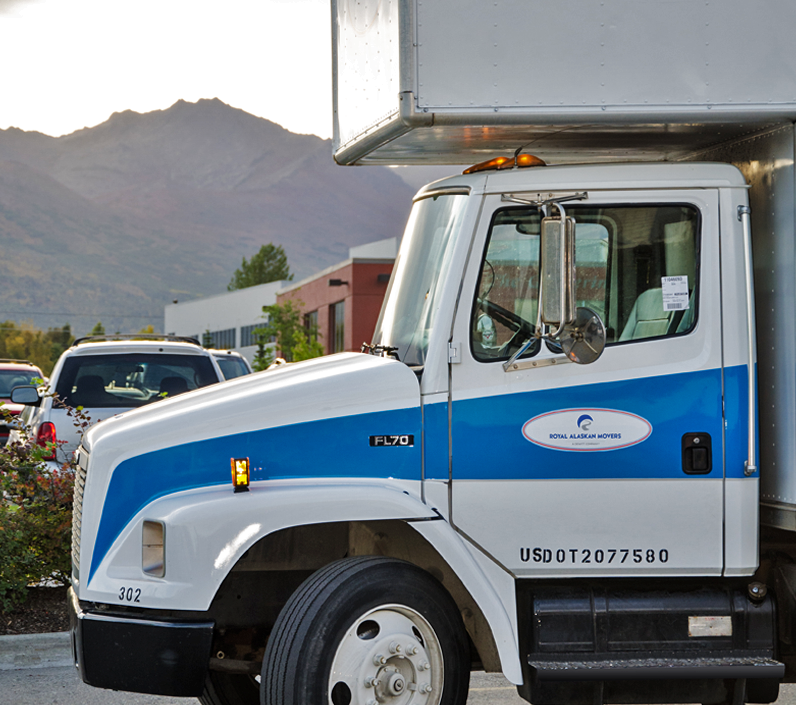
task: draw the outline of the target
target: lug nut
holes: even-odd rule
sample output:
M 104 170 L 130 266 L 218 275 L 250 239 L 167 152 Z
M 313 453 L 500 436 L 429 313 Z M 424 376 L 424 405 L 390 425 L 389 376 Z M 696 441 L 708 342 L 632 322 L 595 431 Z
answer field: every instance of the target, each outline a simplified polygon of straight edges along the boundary
M 380 680 L 376 677 L 372 677 L 365 680 L 365 687 L 371 687 L 375 688 L 376 687 L 380 684 Z
M 430 684 L 426 684 L 422 686 L 421 686 L 420 690 L 421 692 L 426 694 L 431 693 L 433 689 L 431 685 Z
M 413 645 L 409 647 L 407 647 L 407 653 L 411 655 L 416 655 L 419 651 L 419 649 L 417 645 Z
M 419 669 L 417 670 L 424 671 L 430 668 L 430 664 L 428 662 L 424 661 L 419 664 L 418 668 Z
M 374 665 L 379 666 L 383 665 L 387 663 L 387 659 L 384 655 L 380 654 L 379 654 L 374 657 L 373 661 Z
M 396 642 L 392 642 L 389 647 L 390 653 L 395 654 L 399 653 L 403 650 L 402 649 L 401 645 Z

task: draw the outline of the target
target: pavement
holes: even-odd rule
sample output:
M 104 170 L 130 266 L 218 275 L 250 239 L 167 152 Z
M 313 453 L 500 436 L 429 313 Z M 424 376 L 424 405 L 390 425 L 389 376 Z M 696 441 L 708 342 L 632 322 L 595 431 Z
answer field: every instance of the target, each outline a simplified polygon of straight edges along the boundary
M 0 636 L 0 672 L 15 671 L 0 677 L 3 687 L 8 688 L 13 685 L 7 678 L 16 678 L 24 681 L 20 687 L 26 692 L 30 690 L 30 699 L 18 701 L 22 703 L 41 703 L 46 693 L 48 702 L 79 702 L 84 705 L 158 705 L 183 704 L 192 699 L 124 693 L 116 693 L 87 686 L 80 682 L 73 664 L 69 632 L 43 634 Z M 489 674 L 478 672 L 472 674 L 467 705 L 528 705 L 517 695 L 515 687 L 499 674 Z M 789 684 L 781 687 L 777 705 L 796 705 L 796 685 Z M 59 699 L 49 700 L 53 680 L 67 684 L 59 687 L 75 690 L 75 700 L 60 692 Z M 46 683 L 37 685 L 36 674 L 41 674 Z M 65 669 L 49 671 L 49 680 L 45 669 Z
M 188 705 L 196 702 L 196 698 L 183 698 L 119 692 L 93 688 L 81 681 L 72 661 L 70 638 L 68 632 L 45 634 L 0 636 L 0 702 L 13 702 L 17 705 L 40 705 L 45 702 L 81 705 Z M 515 688 L 500 674 L 488 674 L 477 672 L 472 674 L 467 705 L 528 705 L 517 696 Z
M 0 636 L 0 671 L 19 669 L 47 668 L 73 665 L 69 632 L 21 635 Z

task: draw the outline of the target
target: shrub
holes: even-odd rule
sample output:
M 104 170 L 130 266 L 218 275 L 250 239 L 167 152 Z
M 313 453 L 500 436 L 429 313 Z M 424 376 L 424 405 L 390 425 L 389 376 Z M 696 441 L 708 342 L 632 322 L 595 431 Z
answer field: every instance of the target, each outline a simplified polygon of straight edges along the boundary
M 28 519 L 17 511 L 12 505 L 2 504 L 0 508 L 0 612 L 9 612 L 24 602 L 27 596 L 26 588 L 30 581 L 30 576 L 37 572 L 36 567 L 37 561 L 35 555 L 28 547 L 28 538 L 31 532 Z
M 67 584 L 71 570 L 71 532 L 74 468 L 70 462 L 54 470 L 41 457 L 51 453 L 52 448 L 42 448 L 32 441 L 26 428 L 22 428 L 22 440 L 11 442 L 0 450 L 0 487 L 2 494 L 0 501 L 0 610 L 9 611 L 26 600 L 27 586 L 45 581 L 54 581 Z

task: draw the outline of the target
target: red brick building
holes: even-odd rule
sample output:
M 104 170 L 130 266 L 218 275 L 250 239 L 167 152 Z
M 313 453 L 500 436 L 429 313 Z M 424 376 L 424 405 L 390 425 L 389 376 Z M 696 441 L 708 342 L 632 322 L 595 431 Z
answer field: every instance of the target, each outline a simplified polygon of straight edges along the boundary
M 326 354 L 345 351 L 359 351 L 363 342 L 371 342 L 373 334 L 397 252 L 397 240 L 393 238 L 349 249 L 349 259 L 283 289 L 277 295 L 277 303 L 283 303 L 288 299 L 299 300 L 306 322 L 317 324 L 320 339 Z

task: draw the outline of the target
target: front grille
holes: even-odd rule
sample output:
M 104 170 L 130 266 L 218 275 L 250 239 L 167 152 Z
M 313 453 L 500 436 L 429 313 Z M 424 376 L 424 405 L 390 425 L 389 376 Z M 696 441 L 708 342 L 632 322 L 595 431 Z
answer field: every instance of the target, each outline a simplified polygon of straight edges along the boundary
M 72 543 L 71 549 L 72 553 L 73 574 L 76 579 L 79 579 L 80 542 L 81 535 L 83 496 L 87 473 L 88 455 L 81 447 L 77 453 L 78 464 L 75 476 L 73 500 Z

